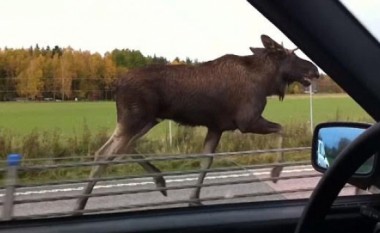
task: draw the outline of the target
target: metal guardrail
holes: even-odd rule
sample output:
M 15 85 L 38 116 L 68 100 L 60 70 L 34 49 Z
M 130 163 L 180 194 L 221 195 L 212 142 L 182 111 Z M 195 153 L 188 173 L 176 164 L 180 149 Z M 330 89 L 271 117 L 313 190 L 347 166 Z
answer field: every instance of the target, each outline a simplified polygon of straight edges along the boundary
M 135 159 L 127 159 L 112 161 L 86 162 L 66 163 L 47 165 L 28 166 L 24 166 L 19 168 L 20 171 L 41 170 L 63 168 L 69 168 L 82 166 L 82 167 L 98 165 L 117 165 L 131 163 L 135 163 L 147 161 L 151 162 L 180 160 L 199 159 L 206 158 L 211 156 L 215 158 L 217 157 L 239 155 L 253 155 L 273 153 L 286 152 L 306 151 L 311 149 L 311 147 L 300 147 L 296 148 L 273 149 L 261 150 L 255 150 L 236 152 L 232 152 L 212 153 L 206 154 L 168 155 L 162 155 L 158 156 L 154 154 L 143 154 L 147 158 Z M 142 156 L 142 154 L 130 154 L 120 155 L 120 154 L 116 157 L 125 157 Z M 0 169 L 0 173 L 5 170 L 4 168 Z
M 17 183 L 17 171 L 18 167 L 20 164 L 21 156 L 18 154 L 11 154 L 9 155 L 8 156 L 8 167 L 6 181 L 6 187 L 5 202 L 3 205 L 3 220 L 9 220 L 12 218 L 13 212 L 14 198 L 15 186 Z
M 265 168 L 269 168 L 274 166 L 279 165 L 283 167 L 296 166 L 307 165 L 311 163 L 305 162 L 294 162 L 292 163 L 271 164 L 259 165 L 244 166 L 232 167 L 226 167 L 207 169 L 201 169 L 182 171 L 175 171 L 156 173 L 136 175 L 117 176 L 111 177 L 91 179 L 62 180 L 55 182 L 45 182 L 44 185 L 48 185 L 71 184 L 76 184 L 83 183 L 91 181 L 110 181 L 119 180 L 132 179 L 153 177 L 166 176 L 184 175 L 197 174 L 201 172 L 205 172 L 209 173 L 212 172 L 224 172 L 231 171 L 248 170 Z M 32 183 L 30 184 L 22 185 L 16 184 L 16 188 L 21 188 L 41 186 L 41 183 Z
M 248 155 L 271 154 L 281 152 L 300 152 L 310 150 L 310 147 L 301 147 L 297 148 L 276 149 L 264 150 L 257 150 L 238 152 L 229 152 L 210 154 L 170 155 L 143 155 L 147 158 L 139 159 L 134 159 L 128 158 L 131 155 L 125 155 L 127 158 L 118 161 L 100 162 L 60 162 L 58 164 L 38 165 L 21 165 L 22 156 L 15 154 L 8 155 L 7 166 L 3 168 L 3 172 L 6 172 L 6 180 L 4 188 L 5 193 L 4 198 L 0 203 L 3 207 L 2 220 L 60 216 L 82 213 L 104 212 L 131 209 L 174 205 L 190 203 L 195 200 L 184 200 L 168 201 L 155 203 L 137 204 L 108 208 L 87 209 L 80 211 L 74 211 L 44 214 L 39 214 L 30 216 L 18 217 L 13 215 L 14 206 L 19 204 L 49 202 L 76 199 L 82 197 L 101 197 L 130 194 L 146 193 L 155 191 L 188 189 L 198 187 L 210 187 L 263 182 L 274 180 L 273 178 L 259 178 L 240 180 L 236 180 L 195 185 L 185 184 L 174 186 L 159 188 L 148 188 L 129 190 L 95 193 L 87 195 L 78 194 L 66 196 L 36 198 L 16 199 L 16 191 L 20 188 L 28 188 L 41 186 L 41 183 L 36 183 L 20 185 L 17 181 L 19 172 L 38 171 L 49 169 L 84 167 L 106 164 L 111 165 L 116 165 L 134 163 L 145 161 L 160 161 L 179 160 L 200 159 L 211 156 L 215 157 L 219 157 L 235 155 L 244 156 Z M 132 175 L 92 179 L 63 180 L 44 183 L 44 187 L 65 184 L 81 184 L 90 181 L 110 181 L 143 178 L 159 176 L 167 176 L 196 174 L 202 171 L 210 172 L 251 171 L 257 169 L 270 168 L 274 166 L 282 166 L 284 167 L 306 165 L 311 164 L 308 162 L 286 162 L 288 163 L 265 164 L 241 166 L 229 167 L 220 167 L 202 170 L 173 171 L 156 174 Z M 234 199 L 263 196 L 274 195 L 286 193 L 308 192 L 313 190 L 309 188 L 303 188 L 301 189 L 283 190 L 279 192 L 265 192 L 235 195 L 231 197 L 227 199 Z M 275 180 L 286 180 L 305 178 L 319 177 L 321 174 L 309 174 L 305 175 L 296 175 L 280 177 Z M 226 199 L 226 196 L 217 196 L 213 197 L 202 198 L 197 201 L 213 201 Z M 41 162 L 45 160 L 33 159 L 32 162 Z M 75 158 L 80 157 L 67 157 L 68 160 Z M 22 164 L 27 164 L 28 160 L 24 160 Z M 59 161 L 63 161 L 65 159 L 60 157 Z

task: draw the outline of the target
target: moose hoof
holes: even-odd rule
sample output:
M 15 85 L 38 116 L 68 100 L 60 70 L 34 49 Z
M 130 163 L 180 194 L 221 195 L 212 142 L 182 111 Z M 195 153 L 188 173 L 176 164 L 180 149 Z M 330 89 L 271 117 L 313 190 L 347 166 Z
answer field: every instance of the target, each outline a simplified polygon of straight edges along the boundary
M 271 172 L 271 178 L 273 178 L 273 183 L 277 183 L 278 181 L 279 176 L 280 178 L 280 174 L 283 168 L 282 166 L 277 166 L 273 167 L 273 168 Z
M 203 206 L 203 204 L 199 201 L 194 201 L 189 203 L 189 207 Z
M 165 196 L 167 196 L 167 190 L 161 188 L 166 188 L 166 183 L 165 179 L 161 176 L 158 177 L 156 177 L 155 176 L 154 181 L 156 185 L 156 187 L 161 189 L 160 192 Z
M 162 190 L 160 191 L 163 196 L 167 197 L 167 191 L 166 190 Z
M 81 212 L 75 212 L 71 215 L 74 216 L 81 216 L 84 214 Z

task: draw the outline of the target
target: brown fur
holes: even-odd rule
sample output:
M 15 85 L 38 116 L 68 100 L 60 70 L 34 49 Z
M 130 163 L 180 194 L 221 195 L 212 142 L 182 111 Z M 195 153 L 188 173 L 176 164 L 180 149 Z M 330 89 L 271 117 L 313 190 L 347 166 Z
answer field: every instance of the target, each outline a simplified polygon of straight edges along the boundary
M 312 78 L 318 78 L 318 69 L 311 63 L 296 56 L 293 51 L 287 50 L 267 36 L 263 35 L 262 40 L 265 48 L 251 48 L 253 55 L 246 56 L 226 55 L 214 60 L 196 65 L 157 65 L 130 71 L 120 78 L 116 84 L 117 128 L 110 139 L 96 154 L 96 160 L 112 160 L 119 154 L 131 153 L 134 141 L 146 133 L 162 119 L 171 119 L 181 124 L 192 126 L 204 126 L 208 128 L 203 153 L 214 153 L 221 136 L 224 131 L 239 129 L 242 133 L 256 133 L 260 134 L 281 133 L 283 128 L 278 124 L 268 121 L 261 116 L 266 104 L 266 97 L 272 95 L 278 95 L 281 100 L 284 98 L 286 86 L 293 82 L 298 81 L 305 85 L 309 84 L 305 77 Z M 149 162 L 141 162 L 140 164 L 147 172 L 156 173 L 161 172 Z M 191 203 L 199 205 L 200 186 L 194 190 L 191 196 Z M 93 169 L 90 177 L 97 178 L 105 166 L 100 166 Z M 211 165 L 213 160 L 211 156 L 202 162 L 201 167 L 207 170 Z M 78 201 L 76 209 L 80 210 L 84 208 L 88 198 L 82 198 Z M 165 180 L 161 177 L 155 177 L 155 181 L 158 187 L 165 187 Z M 91 193 L 95 181 L 89 183 L 84 192 L 86 194 Z M 198 181 L 199 186 L 203 183 L 206 172 L 201 172 Z M 273 170 L 272 176 L 277 177 L 281 171 L 278 167 Z

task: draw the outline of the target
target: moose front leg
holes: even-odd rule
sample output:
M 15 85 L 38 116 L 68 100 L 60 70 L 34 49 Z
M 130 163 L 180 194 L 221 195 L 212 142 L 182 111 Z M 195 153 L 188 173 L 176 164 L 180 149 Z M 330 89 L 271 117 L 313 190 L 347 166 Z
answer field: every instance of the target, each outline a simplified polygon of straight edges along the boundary
M 278 136 L 278 148 L 282 149 L 283 147 L 283 129 L 281 125 L 267 120 L 261 116 L 259 116 L 261 117 L 252 124 L 248 125 L 247 125 L 241 129 L 240 130 L 244 133 L 248 132 L 252 133 L 261 134 L 267 134 L 276 133 Z M 272 169 L 271 174 L 272 181 L 276 184 L 283 168 L 283 166 L 277 164 L 285 160 L 284 159 L 284 155 L 282 151 L 278 152 L 276 162 L 277 163 Z
M 279 177 L 283 169 L 283 166 L 278 164 L 284 161 L 284 153 L 285 152 L 281 151 L 277 153 L 276 166 L 275 164 L 271 171 L 271 176 L 273 183 L 277 183 Z M 278 147 L 276 148 L 282 149 L 283 147 L 283 138 L 284 134 L 282 129 L 277 133 L 278 135 Z
M 207 135 L 205 139 L 203 153 L 205 154 L 209 154 L 214 153 L 216 149 L 222 134 L 222 132 L 216 131 L 215 131 L 208 129 Z M 192 200 L 189 205 L 192 206 L 197 206 L 201 205 L 201 203 L 199 199 L 200 195 L 201 187 L 200 187 L 203 183 L 207 172 L 205 171 L 201 171 L 198 178 L 197 182 L 197 186 L 193 191 L 190 196 L 190 200 Z M 210 168 L 212 164 L 213 160 L 213 157 L 214 156 L 210 155 L 205 158 L 201 160 L 201 170 L 205 170 Z

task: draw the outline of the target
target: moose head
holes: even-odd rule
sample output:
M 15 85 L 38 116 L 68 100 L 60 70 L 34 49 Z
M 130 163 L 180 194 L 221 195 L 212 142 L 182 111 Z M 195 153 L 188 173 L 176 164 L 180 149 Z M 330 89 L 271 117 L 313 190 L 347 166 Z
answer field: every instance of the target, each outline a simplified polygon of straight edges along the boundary
M 251 47 L 250 49 L 255 55 L 261 57 L 259 58 L 265 57 L 265 61 L 270 64 L 266 64 L 275 69 L 279 69 L 275 72 L 278 73 L 277 80 L 279 87 L 277 91 L 281 99 L 283 98 L 286 86 L 291 84 L 294 82 L 298 82 L 306 87 L 310 85 L 313 78 L 314 79 L 319 78 L 318 68 L 313 64 L 309 61 L 302 59 L 295 54 L 296 49 L 287 49 L 266 35 L 262 35 L 261 38 L 264 48 L 255 48 Z

